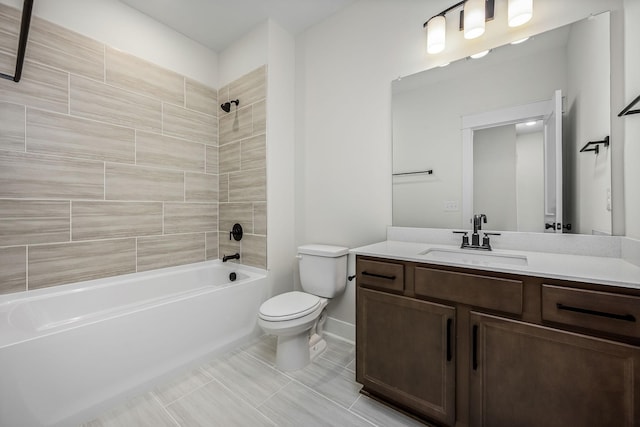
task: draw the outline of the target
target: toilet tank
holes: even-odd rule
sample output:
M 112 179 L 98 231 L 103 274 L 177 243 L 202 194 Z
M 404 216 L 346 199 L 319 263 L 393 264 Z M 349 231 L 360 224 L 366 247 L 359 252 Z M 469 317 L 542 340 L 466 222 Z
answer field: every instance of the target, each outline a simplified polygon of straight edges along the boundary
M 311 244 L 298 247 L 299 269 L 302 289 L 306 292 L 314 295 L 326 298 L 331 298 L 343 292 L 346 285 L 347 273 L 347 268 L 348 248 L 344 247 L 327 245 Z

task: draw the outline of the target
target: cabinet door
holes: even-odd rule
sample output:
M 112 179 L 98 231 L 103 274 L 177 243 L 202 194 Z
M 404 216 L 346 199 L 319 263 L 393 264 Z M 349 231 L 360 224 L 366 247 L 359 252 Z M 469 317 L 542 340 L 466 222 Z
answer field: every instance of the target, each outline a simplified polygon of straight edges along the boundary
M 472 313 L 470 320 L 471 336 L 470 412 L 471 426 L 512 427 L 614 426 L 618 427 L 640 425 L 640 401 L 639 348 L 586 336 L 476 313 Z
M 419 413 L 448 425 L 452 425 L 455 417 L 454 395 L 455 369 L 455 308 L 359 287 L 357 295 L 357 369 L 357 379 L 369 391 L 382 396 Z

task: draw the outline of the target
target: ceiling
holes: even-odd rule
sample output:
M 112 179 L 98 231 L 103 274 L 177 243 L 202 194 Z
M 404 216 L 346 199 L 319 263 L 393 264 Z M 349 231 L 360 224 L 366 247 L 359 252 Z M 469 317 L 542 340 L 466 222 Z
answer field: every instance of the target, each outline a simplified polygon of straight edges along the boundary
M 128 5 L 215 51 L 219 52 L 250 31 L 257 25 L 270 18 L 294 35 L 319 22 L 343 8 L 354 2 L 354 0 L 153 0 L 119 0 Z

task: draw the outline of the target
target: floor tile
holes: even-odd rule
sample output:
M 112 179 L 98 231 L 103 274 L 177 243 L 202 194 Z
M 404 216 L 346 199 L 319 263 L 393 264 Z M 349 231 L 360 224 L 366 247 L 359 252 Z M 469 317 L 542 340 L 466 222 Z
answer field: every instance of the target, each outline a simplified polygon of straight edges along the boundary
M 377 426 L 386 427 L 425 427 L 425 424 L 418 421 L 388 407 L 364 395 L 360 395 L 358 399 L 350 409 L 350 411 L 359 415 Z
M 267 363 L 272 366 L 275 366 L 276 356 L 277 341 L 277 337 L 268 335 L 265 335 L 256 341 L 242 348 L 253 356 Z
M 356 383 L 354 373 L 325 359 L 317 358 L 305 368 L 300 370 L 289 373 L 290 376 L 312 389 L 322 394 L 345 408 L 349 408 L 355 401 L 359 395 L 361 385 Z
M 319 356 L 341 366 L 347 366 L 355 357 L 355 344 L 330 335 L 325 334 L 324 338 L 327 343 L 327 349 Z
M 218 426 L 222 427 L 271 426 L 275 425 L 263 415 L 215 380 L 167 406 L 167 410 L 182 427 L 211 427 Z
M 296 382 L 291 382 L 262 405 L 258 409 L 279 426 L 306 427 L 323 426 L 321 427 L 333 426 L 348 427 L 352 426 L 359 427 L 371 427 L 372 424 L 300 384 Z
M 153 389 L 153 393 L 163 405 L 167 405 L 212 381 L 212 378 L 208 376 L 200 369 L 195 369 L 187 373 L 179 376 L 160 386 L 158 386 Z
M 236 351 L 212 361 L 202 366 L 204 371 L 219 381 L 228 388 L 240 396 L 253 406 L 258 406 L 291 381 L 288 377 L 265 363 L 255 358 L 243 351 Z
M 175 423 L 151 393 L 139 396 L 93 420 L 82 425 L 82 427 L 129 427 L 133 426 L 140 427 L 177 427 Z

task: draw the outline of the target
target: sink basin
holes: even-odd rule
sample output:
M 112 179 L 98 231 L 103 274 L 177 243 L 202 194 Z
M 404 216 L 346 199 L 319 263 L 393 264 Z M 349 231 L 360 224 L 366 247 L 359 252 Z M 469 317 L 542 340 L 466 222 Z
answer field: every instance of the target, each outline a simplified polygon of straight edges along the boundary
M 492 252 L 480 252 L 473 250 L 432 248 L 419 253 L 427 259 L 429 259 L 479 265 L 488 265 L 501 264 L 527 266 L 528 262 L 526 255 L 510 254 L 499 254 Z

